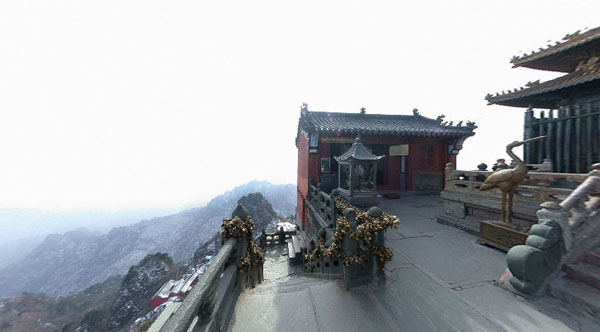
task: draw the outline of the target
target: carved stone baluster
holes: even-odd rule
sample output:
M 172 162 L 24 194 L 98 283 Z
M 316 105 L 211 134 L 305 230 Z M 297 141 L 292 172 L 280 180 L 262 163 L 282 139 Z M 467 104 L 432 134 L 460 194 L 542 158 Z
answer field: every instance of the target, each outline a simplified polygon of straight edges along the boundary
M 468 179 L 469 183 L 468 187 L 470 191 L 472 191 L 476 190 L 475 187 L 477 181 L 477 176 L 472 174 L 469 174 Z
M 355 279 L 358 274 L 359 267 L 356 264 L 352 264 L 348 266 L 344 266 L 343 271 L 343 275 L 344 287 L 347 291 L 350 289 L 352 280 Z M 348 236 L 344 236 L 342 247 L 343 252 L 346 257 L 352 256 L 358 252 L 360 246 L 359 242 L 352 238 Z M 355 220 L 356 216 L 356 211 L 350 208 L 346 208 L 343 213 L 345 218 L 349 221 L 350 227 L 352 230 L 356 230 L 357 224 Z
M 373 269 L 372 273 L 375 280 L 378 285 L 384 285 L 386 281 L 385 273 L 377 255 L 372 255 L 371 260 L 375 262 L 373 265 Z M 371 244 L 375 247 L 380 247 L 384 246 L 384 231 L 379 231 L 372 236 Z M 378 218 L 382 216 L 383 212 L 380 208 L 376 207 L 371 207 L 368 211 L 368 215 L 374 218 Z
M 267 245 L 266 240 L 267 242 L 267 235 L 265 230 L 263 227 L 262 231 L 261 236 L 259 240 L 260 246 L 264 251 Z
M 283 227 L 280 227 L 278 233 L 279 239 L 279 243 L 280 245 L 284 245 L 286 243 L 286 239 L 285 230 L 284 232 Z
M 446 190 L 453 189 L 452 186 L 452 181 L 455 180 L 452 173 L 453 173 L 454 167 L 452 163 L 447 163 L 445 169 L 445 188 Z
M 538 292 L 544 283 L 546 278 L 556 271 L 559 268 L 563 251 L 563 246 L 569 248 L 572 244 L 572 239 L 568 224 L 568 214 L 557 204 L 553 202 L 546 202 L 541 205 L 543 209 L 537 212 L 538 224 L 532 226 L 529 232 L 525 245 L 518 245 L 511 248 L 507 254 L 507 266 L 513 276 L 510 280 L 512 286 L 521 291 L 530 294 Z
M 570 222 L 570 225 L 572 229 L 576 228 L 584 222 L 592 211 L 593 210 L 587 208 L 584 203 L 588 200 L 590 194 L 600 192 L 600 163 L 592 165 L 593 170 L 585 181 L 574 190 L 560 205 L 566 210 L 573 212 L 573 217 Z
M 565 210 L 558 204 L 554 202 L 546 202 L 541 204 L 542 209 L 536 212 L 537 217 L 539 223 L 549 220 L 556 222 L 560 227 L 562 231 L 562 236 L 566 251 L 570 249 L 572 245 L 572 236 L 569 225 L 569 219 L 568 212 Z

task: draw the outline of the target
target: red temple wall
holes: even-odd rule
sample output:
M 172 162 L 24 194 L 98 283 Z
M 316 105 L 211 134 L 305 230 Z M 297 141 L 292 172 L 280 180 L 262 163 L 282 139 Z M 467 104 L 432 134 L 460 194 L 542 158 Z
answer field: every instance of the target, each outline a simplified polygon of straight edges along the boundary
M 309 169 L 308 174 L 308 179 L 310 179 L 312 183 L 312 185 L 317 186 L 319 182 L 320 169 L 319 164 L 319 159 L 318 154 L 309 154 L 308 161 L 308 165 Z
M 308 182 L 309 158 L 308 147 L 309 143 L 307 138 L 303 132 L 299 137 L 298 150 L 298 159 L 297 182 L 297 216 L 302 222 L 304 228 L 305 224 L 305 199 L 308 194 Z
M 447 139 L 392 137 L 370 136 L 364 136 L 360 138 L 365 145 L 374 144 L 392 145 L 403 144 L 409 144 L 409 154 L 406 160 L 406 190 L 413 190 L 414 186 L 413 181 L 416 172 L 430 172 L 441 173 L 443 182 L 445 163 L 450 162 L 456 165 L 456 156 L 448 154 L 448 147 L 452 141 Z M 330 143 L 324 143 L 320 142 L 317 154 L 308 154 L 308 139 L 305 135 L 301 135 L 299 151 L 298 188 L 305 198 L 308 191 L 308 179 L 311 179 L 313 185 L 317 185 L 321 174 L 320 169 L 320 158 L 325 157 L 330 157 Z M 386 190 L 396 190 L 400 189 L 400 180 L 401 156 L 387 156 L 384 165 L 384 177 L 385 184 L 376 186 L 380 189 Z M 433 161 L 424 169 L 422 169 L 419 158 L 421 149 L 425 145 L 433 145 Z M 302 197 L 298 197 L 298 211 L 304 211 L 300 207 Z

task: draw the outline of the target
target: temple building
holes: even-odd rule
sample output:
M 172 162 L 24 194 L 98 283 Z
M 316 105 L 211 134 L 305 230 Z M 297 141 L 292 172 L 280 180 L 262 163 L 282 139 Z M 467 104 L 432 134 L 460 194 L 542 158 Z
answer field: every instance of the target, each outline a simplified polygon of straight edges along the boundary
M 522 67 L 567 73 L 559 78 L 540 83 L 539 80 L 518 89 L 493 95 L 489 94 L 485 98 L 491 104 L 526 108 L 525 114 L 524 135 L 525 139 L 546 134 L 547 139 L 524 146 L 524 161 L 528 164 L 540 164 L 546 159 L 553 161 L 553 172 L 582 173 L 589 171 L 588 167 L 600 159 L 600 27 L 582 33 L 578 32 L 566 36 L 555 44 L 523 56 L 515 57 L 511 60 L 513 67 Z M 540 109 L 539 116 L 535 116 L 534 109 Z
M 342 113 L 309 111 L 307 104 L 302 105 L 296 140 L 298 151 L 298 201 L 297 205 L 299 221 L 305 222 L 305 204 L 309 189 L 309 183 L 325 192 L 330 192 L 335 188 L 351 190 L 345 186 L 350 180 L 350 171 L 345 174 L 338 174 L 339 170 L 349 169 L 343 165 L 338 165 L 338 161 L 345 162 L 349 156 L 344 154 L 352 149 L 359 151 L 362 158 L 370 159 L 373 165 L 365 168 L 364 172 L 371 173 L 372 181 L 361 181 L 359 167 L 353 178 L 357 181 L 356 185 L 364 185 L 365 192 L 375 192 L 375 188 L 380 192 L 399 191 L 434 191 L 439 192 L 443 187 L 445 165 L 449 162 L 456 164 L 456 157 L 466 139 L 474 134 L 475 124 L 471 122 L 455 124 L 443 122 L 444 116 L 440 116 L 435 119 L 424 117 L 415 108 L 412 115 L 394 115 L 368 114 L 364 108 L 358 113 Z M 362 159 L 353 154 L 353 160 Z

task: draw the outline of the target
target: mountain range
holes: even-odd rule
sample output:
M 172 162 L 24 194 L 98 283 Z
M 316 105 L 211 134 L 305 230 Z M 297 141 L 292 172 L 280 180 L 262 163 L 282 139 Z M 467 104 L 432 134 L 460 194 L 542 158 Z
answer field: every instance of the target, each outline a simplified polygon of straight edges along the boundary
M 60 234 L 80 228 L 84 225 L 90 230 L 105 233 L 115 227 L 134 224 L 138 221 L 158 216 L 170 215 L 178 211 L 174 209 L 149 207 L 144 209 L 134 209 L 114 211 L 95 210 L 87 211 L 52 211 L 17 208 L 0 208 L 0 270 L 5 267 L 22 259 L 37 246 L 42 243 L 48 234 Z
M 124 275 L 130 267 L 138 262 L 148 254 L 159 252 L 166 253 L 180 264 L 186 263 L 193 255 L 196 249 L 212 237 L 219 229 L 222 219 L 228 218 L 240 198 L 251 193 L 260 192 L 272 205 L 275 212 L 282 217 L 295 214 L 296 196 L 296 187 L 292 185 L 274 185 L 264 181 L 252 181 L 214 198 L 204 207 L 194 208 L 172 215 L 141 221 L 132 225 L 113 228 L 107 233 L 102 233 L 80 229 L 61 234 L 52 234 L 22 259 L 5 267 L 0 270 L 0 299 L 15 296 L 22 292 L 43 293 L 52 296 L 62 296 L 74 293 L 100 282 L 114 275 Z

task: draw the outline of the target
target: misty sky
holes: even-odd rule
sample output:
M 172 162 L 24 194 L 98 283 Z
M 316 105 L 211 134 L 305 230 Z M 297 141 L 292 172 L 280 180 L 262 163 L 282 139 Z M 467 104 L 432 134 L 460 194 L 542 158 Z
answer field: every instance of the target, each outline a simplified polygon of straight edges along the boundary
M 368 113 L 409 114 L 414 107 L 430 118 L 444 113 L 449 121 L 472 120 L 479 126 L 474 137 L 467 140 L 458 158 L 459 168 L 473 168 L 480 162 L 490 163 L 503 156 L 506 143 L 522 137 L 523 109 L 486 105 L 485 94 L 515 88 L 533 80 L 554 78 L 559 74 L 512 68 L 508 60 L 521 50 L 529 52 L 576 30 L 600 25 L 598 1 L 296 1 L 42 1 L 6 0 L 0 2 L 0 206 L 59 210 L 82 209 L 120 209 L 154 207 L 186 207 L 200 205 L 216 195 L 255 178 L 276 183 L 296 183 L 297 151 L 294 145 L 300 106 L 305 101 L 313 111 L 358 112 L 364 105 Z

